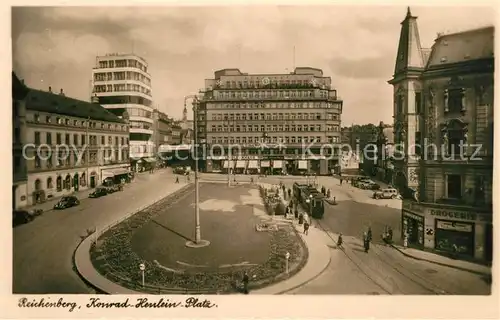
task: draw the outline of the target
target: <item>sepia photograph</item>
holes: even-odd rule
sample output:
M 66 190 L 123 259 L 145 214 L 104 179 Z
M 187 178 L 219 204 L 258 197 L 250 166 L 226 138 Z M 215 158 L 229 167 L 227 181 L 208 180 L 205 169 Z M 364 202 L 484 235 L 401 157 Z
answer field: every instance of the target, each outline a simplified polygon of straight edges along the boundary
M 214 308 L 218 302 L 210 295 L 367 296 L 488 296 L 492 294 L 493 241 L 494 68 L 495 9 L 491 6 L 387 5 L 368 4 L 290 5 L 269 3 L 249 5 L 91 6 L 43 7 L 15 6 L 11 8 L 12 76 L 12 289 L 18 308 L 79 310 L 80 306 L 71 295 L 91 295 L 81 308 Z M 121 295 L 120 299 L 109 300 L 109 295 Z M 173 301 L 175 295 L 188 297 Z

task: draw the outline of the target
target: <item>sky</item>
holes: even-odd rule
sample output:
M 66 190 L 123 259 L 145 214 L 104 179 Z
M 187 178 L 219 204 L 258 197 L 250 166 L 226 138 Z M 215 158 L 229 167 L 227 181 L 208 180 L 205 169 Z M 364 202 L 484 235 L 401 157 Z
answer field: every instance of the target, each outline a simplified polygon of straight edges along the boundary
M 295 46 L 295 66 L 307 66 L 323 69 L 324 75 L 332 77 L 332 85 L 344 101 L 342 125 L 374 123 L 392 123 L 393 101 L 392 86 L 386 82 L 393 76 L 401 22 L 406 14 L 406 6 L 329 5 L 315 6 L 242 5 L 238 6 L 182 7 L 167 6 L 159 7 L 16 7 L 12 9 L 12 30 L 13 70 L 32 88 L 47 90 L 49 86 L 58 91 L 63 88 L 67 96 L 88 101 L 90 96 L 90 83 L 96 55 L 134 52 L 147 60 L 152 80 L 153 101 L 157 108 L 175 118 L 182 117 L 184 96 L 198 93 L 204 86 L 204 79 L 213 78 L 214 71 L 226 68 L 238 68 L 245 73 L 287 73 L 293 71 Z M 446 7 L 411 7 L 412 14 L 418 17 L 419 33 L 423 47 L 430 48 L 438 32 L 454 32 L 493 24 L 495 16 L 491 7 L 468 7 L 455 5 Z

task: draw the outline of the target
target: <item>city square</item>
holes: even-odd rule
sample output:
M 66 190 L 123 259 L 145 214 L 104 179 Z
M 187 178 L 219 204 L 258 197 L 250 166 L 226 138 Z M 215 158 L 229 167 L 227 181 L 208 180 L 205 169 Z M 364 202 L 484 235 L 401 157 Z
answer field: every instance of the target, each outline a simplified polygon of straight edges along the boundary
M 287 295 L 292 302 L 295 296 L 465 296 L 494 296 L 493 280 L 494 25 L 476 23 L 486 13 L 485 8 L 434 10 L 424 7 L 373 7 L 371 11 L 328 7 L 306 8 L 271 6 L 268 13 L 251 7 L 221 13 L 213 8 L 176 8 L 106 9 L 95 13 L 89 8 L 13 8 L 12 124 L 13 128 L 12 241 L 12 293 L 18 295 L 91 295 L 224 296 L 233 300 L 245 296 Z M 295 22 L 304 12 L 316 15 L 327 31 L 319 31 L 311 21 Z M 222 25 L 233 35 L 207 41 Z M 329 34 L 340 43 L 320 50 Z M 88 22 L 110 24 L 109 32 L 98 29 Z M 164 25 L 179 23 L 179 36 Z M 32 46 L 40 42 L 47 43 L 47 50 Z M 253 29 L 240 22 L 253 20 Z M 88 30 L 88 38 L 81 37 L 80 30 Z M 345 24 L 349 32 L 338 31 Z

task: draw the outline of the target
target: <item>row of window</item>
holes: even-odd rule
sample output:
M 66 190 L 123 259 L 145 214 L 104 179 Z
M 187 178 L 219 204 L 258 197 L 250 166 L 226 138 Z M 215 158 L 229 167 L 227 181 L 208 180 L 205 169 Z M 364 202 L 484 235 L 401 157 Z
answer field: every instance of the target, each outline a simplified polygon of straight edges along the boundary
M 283 80 L 272 77 L 260 79 L 253 79 L 241 81 L 227 81 L 223 82 L 219 81 L 220 85 L 225 87 L 223 88 L 256 88 L 272 86 L 296 86 L 313 87 L 319 84 L 323 86 L 322 81 L 312 78 L 307 80 L 299 79 L 287 80 Z
M 99 61 L 99 68 L 121 68 L 130 67 L 137 68 L 145 72 L 147 72 L 147 66 L 144 64 L 136 60 L 130 59 L 122 59 L 116 60 L 112 59 L 114 60 L 107 60 Z
M 87 164 L 91 165 L 96 164 L 107 164 L 117 162 L 123 162 L 128 161 L 128 150 L 110 150 L 90 151 L 80 154 L 73 152 L 67 152 L 61 151 L 58 153 L 41 150 L 34 155 L 34 167 L 38 169 L 49 169 L 54 168 L 83 166 Z
M 151 81 L 148 77 L 138 72 L 129 71 L 125 72 L 109 72 L 103 73 L 105 72 L 95 73 L 94 76 L 94 81 L 99 82 L 97 81 L 102 81 L 125 80 L 133 80 L 142 82 L 148 86 L 151 86 Z
M 325 126 L 321 125 L 308 124 L 298 125 L 266 125 L 232 125 L 228 126 L 224 125 L 211 125 L 211 132 L 269 132 L 274 131 L 299 132 L 304 131 L 315 132 L 330 131 L 337 132 L 340 130 L 340 126 L 336 125 L 329 125 L 331 124 Z
M 133 128 L 140 129 L 153 130 L 153 126 L 151 123 L 140 121 L 130 121 L 130 128 L 133 129 Z
M 453 88 L 449 89 L 445 89 L 443 93 L 443 100 L 444 112 L 448 112 L 455 113 L 464 112 L 466 109 L 465 88 Z M 421 114 L 423 110 L 422 92 L 415 92 L 415 114 Z M 403 95 L 398 95 L 396 99 L 397 111 L 398 114 L 404 114 L 404 99 Z M 479 99 L 478 103 L 481 104 L 483 103 L 482 99 L 482 95 L 479 95 Z M 433 101 L 434 97 L 434 93 L 432 93 L 431 98 Z
M 228 103 L 207 103 L 207 109 L 273 109 L 333 109 L 337 110 L 342 111 L 342 103 L 320 102 L 298 102 L 283 102 L 279 103 L 273 102 L 256 102 Z
M 296 98 L 301 99 L 315 98 L 324 99 L 331 98 L 336 99 L 336 91 L 322 90 L 273 90 L 249 91 L 220 91 L 218 90 L 211 93 L 215 99 L 292 99 Z
M 149 107 L 153 106 L 152 105 L 152 101 L 148 99 L 138 96 L 124 95 L 120 96 L 116 95 L 117 96 L 104 96 L 98 97 L 99 101 L 99 104 L 103 105 L 116 104 L 137 104 Z
M 276 136 L 265 138 L 261 136 L 245 137 L 233 137 L 235 136 L 228 137 L 216 136 L 212 136 L 211 141 L 212 144 L 218 143 L 221 144 L 252 144 L 265 143 L 280 143 L 284 144 L 293 143 L 291 144 L 300 143 L 339 143 L 341 139 L 337 136 L 329 136 L 325 137 L 317 136 L 316 137 L 312 136 L 306 137 L 297 136 L 292 136 L 278 137 Z
M 68 173 L 64 179 L 59 175 L 56 179 L 56 191 L 60 193 L 63 189 L 67 190 L 71 190 L 75 178 L 72 179 Z M 80 186 L 85 187 L 87 183 L 86 180 L 86 176 L 83 172 L 80 177 L 76 173 Z M 49 190 L 54 189 L 54 183 L 52 177 L 48 177 L 46 180 L 46 189 Z M 35 191 L 41 191 L 43 187 L 42 186 L 42 182 L 39 178 L 34 182 Z
M 102 136 L 82 134 L 72 134 L 73 138 L 71 141 L 71 134 L 67 133 L 64 136 L 64 144 L 69 145 L 71 144 L 76 145 L 85 145 L 87 141 L 85 140 L 88 135 L 89 143 L 91 145 L 98 145 L 98 137 L 100 137 L 100 145 L 113 145 L 113 136 L 107 136 L 107 142 L 106 140 L 106 136 L 102 135 Z M 45 132 L 45 141 L 42 141 L 42 136 L 43 132 L 35 131 L 34 134 L 34 144 L 39 145 L 44 143 L 51 146 L 54 142 L 52 138 L 53 136 L 53 132 Z M 121 136 L 122 137 L 114 136 L 114 145 L 127 145 L 130 138 Z M 56 133 L 55 135 L 56 137 L 55 144 L 63 144 L 63 133 Z
M 152 113 L 153 112 L 138 108 L 127 108 L 127 113 L 128 111 L 129 116 L 138 116 L 153 119 L 152 114 Z
M 52 124 L 54 119 L 54 124 L 70 126 L 75 127 L 86 128 L 97 129 L 97 128 L 109 130 L 122 131 L 127 131 L 127 126 L 122 124 L 112 124 L 108 123 L 84 120 L 80 120 L 60 117 L 59 116 L 55 116 L 50 115 L 42 116 L 39 114 L 33 114 L 33 121 L 36 123 L 43 123 Z
M 340 115 L 335 113 L 327 113 L 325 114 L 317 112 L 316 113 L 310 112 L 312 113 L 227 113 L 221 114 L 223 113 L 211 114 L 211 120 L 215 121 L 228 120 L 326 120 L 340 120 Z
M 145 94 L 149 96 L 151 96 L 151 90 L 148 88 L 135 84 L 109 84 L 107 85 L 94 85 L 93 93 L 115 92 L 137 92 Z

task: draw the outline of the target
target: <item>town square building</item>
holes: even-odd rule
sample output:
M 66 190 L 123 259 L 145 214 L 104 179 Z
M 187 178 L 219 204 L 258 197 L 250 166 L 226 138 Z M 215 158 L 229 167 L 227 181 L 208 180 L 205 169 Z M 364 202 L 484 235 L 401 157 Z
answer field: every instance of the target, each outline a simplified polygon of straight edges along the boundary
M 326 77 L 320 69 L 305 67 L 297 67 L 293 72 L 285 74 L 253 74 L 243 73 L 237 69 L 224 69 L 215 72 L 214 78 L 205 80 L 205 88 L 198 106 L 198 141 L 205 141 L 206 163 L 204 167 L 207 172 L 214 172 L 232 170 L 243 173 L 260 173 L 275 174 L 312 172 L 318 174 L 329 174 L 338 163 L 341 121 L 343 102 L 332 85 L 330 77 Z
M 20 163 L 25 165 L 13 167 L 20 172 L 26 171 L 27 177 L 24 190 L 15 190 L 15 208 L 39 203 L 100 185 L 105 178 L 127 179 L 130 169 L 128 150 L 128 124 L 98 104 L 78 100 L 66 97 L 62 89 L 57 93 L 52 92 L 52 87 L 47 91 L 38 90 L 27 87 L 13 75 L 13 93 L 27 91 L 26 95 L 19 100 L 14 99 L 16 106 L 21 108 L 25 122 L 22 132 L 22 160 L 16 159 L 19 155 L 14 152 L 14 163 Z
M 416 19 L 409 10 L 403 22 L 395 74 L 393 81 L 395 98 L 395 142 L 422 144 L 415 151 L 409 150 L 404 160 L 394 162 L 399 174 L 399 188 L 404 184 L 418 188 L 413 198 L 403 199 L 402 228 L 409 245 L 467 256 L 477 259 L 491 261 L 493 249 L 492 209 L 493 181 L 494 33 L 494 27 L 487 27 L 450 34 L 439 34 L 430 52 L 422 50 L 419 41 Z M 417 157 L 410 157 L 414 153 Z

